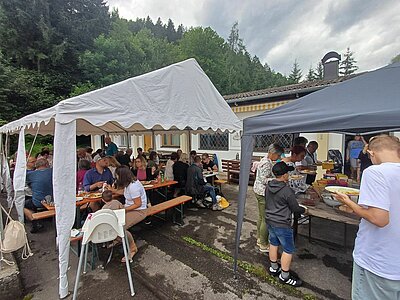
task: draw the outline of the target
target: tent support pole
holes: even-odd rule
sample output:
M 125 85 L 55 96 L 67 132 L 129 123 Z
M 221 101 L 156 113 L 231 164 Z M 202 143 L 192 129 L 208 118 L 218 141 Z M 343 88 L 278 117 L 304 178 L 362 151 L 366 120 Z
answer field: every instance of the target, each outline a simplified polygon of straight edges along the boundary
M 188 155 L 192 149 L 191 140 L 191 132 L 192 131 L 188 130 L 188 153 L 189 151 Z
M 156 151 L 156 144 L 154 130 L 151 130 L 152 136 L 152 147 L 150 147 L 154 150 L 152 151 Z
M 131 147 L 130 146 L 129 134 L 130 133 L 126 132 L 127 140 L 127 149 Z

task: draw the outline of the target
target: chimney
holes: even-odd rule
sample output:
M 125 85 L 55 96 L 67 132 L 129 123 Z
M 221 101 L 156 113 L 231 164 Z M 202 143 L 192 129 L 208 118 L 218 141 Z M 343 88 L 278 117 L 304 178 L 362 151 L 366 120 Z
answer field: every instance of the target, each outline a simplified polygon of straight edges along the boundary
M 337 52 L 333 51 L 331 51 L 324 56 L 321 61 L 323 65 L 323 79 L 326 80 L 335 79 L 339 77 L 339 63 L 341 59 L 341 57 Z

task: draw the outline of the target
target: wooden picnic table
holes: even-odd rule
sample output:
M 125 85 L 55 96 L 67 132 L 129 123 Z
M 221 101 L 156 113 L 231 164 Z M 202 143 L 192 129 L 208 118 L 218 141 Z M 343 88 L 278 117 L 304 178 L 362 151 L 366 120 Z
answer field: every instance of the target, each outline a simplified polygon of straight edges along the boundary
M 210 171 L 205 171 L 203 172 L 203 176 L 206 180 L 206 178 L 210 178 L 211 176 L 211 185 L 214 186 L 215 179 L 218 174 L 218 172 Z
M 324 203 L 321 196 L 322 190 L 316 188 L 312 188 L 306 191 L 308 198 L 298 198 L 299 203 L 302 204 L 303 201 L 307 201 L 309 199 L 315 202 L 315 206 L 307 206 L 307 215 L 309 218 L 308 237 L 310 242 L 312 239 L 312 218 L 318 218 L 332 221 L 344 224 L 344 228 L 343 245 L 345 249 L 347 245 L 346 241 L 347 231 L 347 226 L 350 225 L 354 226 L 358 226 L 360 222 L 360 218 L 355 214 L 345 213 L 341 212 L 336 208 L 331 207 Z M 295 220 L 294 229 L 295 233 L 297 233 L 297 220 Z

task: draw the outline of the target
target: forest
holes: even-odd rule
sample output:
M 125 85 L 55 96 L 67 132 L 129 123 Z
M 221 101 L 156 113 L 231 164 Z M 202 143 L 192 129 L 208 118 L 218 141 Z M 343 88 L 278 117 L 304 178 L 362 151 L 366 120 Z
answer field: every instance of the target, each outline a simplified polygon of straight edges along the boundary
M 258 57 L 249 53 L 239 34 L 239 26 L 237 22 L 233 24 L 230 34 L 226 40 L 210 27 L 193 27 L 187 28 L 182 24 L 176 26 L 170 18 L 165 22 L 159 18 L 154 21 L 149 17 L 130 20 L 120 17 L 117 10 L 110 11 L 106 2 L 102 0 L 38 0 L 34 1 L 18 0 L 0 0 L 0 107 L 0 125 L 51 106 L 66 98 L 77 95 L 193 57 L 196 59 L 222 95 L 231 94 L 300 82 L 302 74 L 296 61 L 292 73 L 287 77 L 271 69 L 267 63 L 262 63 Z M 321 65 L 317 71 L 310 70 L 306 80 L 322 78 Z

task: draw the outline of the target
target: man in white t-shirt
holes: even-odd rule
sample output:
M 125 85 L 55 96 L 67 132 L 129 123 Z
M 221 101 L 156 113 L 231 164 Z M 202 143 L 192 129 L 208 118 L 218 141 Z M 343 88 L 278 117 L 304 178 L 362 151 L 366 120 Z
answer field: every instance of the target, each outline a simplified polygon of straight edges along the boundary
M 358 204 L 351 201 L 348 196 L 338 193 L 337 198 L 352 209 L 358 215 L 362 218 L 356 240 L 353 255 L 354 261 L 352 291 L 352 300 L 361 300 L 375 299 L 384 300 L 400 300 L 400 294 L 400 183 L 400 143 L 398 138 L 381 134 L 371 139 L 367 151 L 374 165 L 365 170 L 363 174 Z

